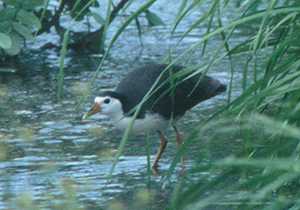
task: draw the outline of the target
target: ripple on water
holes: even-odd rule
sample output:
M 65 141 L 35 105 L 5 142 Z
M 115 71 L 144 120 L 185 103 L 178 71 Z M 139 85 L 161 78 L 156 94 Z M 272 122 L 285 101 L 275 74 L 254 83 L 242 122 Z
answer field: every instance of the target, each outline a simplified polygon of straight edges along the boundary
M 68 120 L 62 120 L 58 121 L 47 121 L 43 123 L 45 127 L 46 127 L 58 130 L 65 129 L 70 128 L 68 127 L 72 127 L 72 126 L 71 122 L 70 124 Z

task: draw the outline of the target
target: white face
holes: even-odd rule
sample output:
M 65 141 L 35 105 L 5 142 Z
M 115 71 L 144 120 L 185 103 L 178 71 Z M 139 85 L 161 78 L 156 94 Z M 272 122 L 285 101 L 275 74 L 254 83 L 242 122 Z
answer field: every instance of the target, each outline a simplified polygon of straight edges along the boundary
M 101 113 L 106 115 L 112 119 L 120 118 L 123 114 L 121 102 L 117 99 L 109 96 L 99 96 L 95 98 L 95 103 L 96 101 L 99 105 L 101 109 Z

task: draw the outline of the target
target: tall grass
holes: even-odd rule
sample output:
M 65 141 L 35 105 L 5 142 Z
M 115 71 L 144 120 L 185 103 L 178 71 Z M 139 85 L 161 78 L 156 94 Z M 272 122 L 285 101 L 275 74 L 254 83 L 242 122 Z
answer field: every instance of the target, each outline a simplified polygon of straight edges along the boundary
M 296 1 L 253 1 L 253 4 L 245 3 L 238 10 L 242 13 L 226 25 L 220 24 L 218 28 L 212 30 L 209 24 L 207 29 L 208 33 L 187 51 L 202 43 L 204 49 L 208 39 L 217 34 L 221 35 L 226 53 L 222 54 L 217 49 L 214 57 L 215 61 L 209 61 L 213 64 L 223 57 L 236 55 L 240 53 L 246 54 L 242 83 L 242 92 L 236 99 L 228 100 L 228 104 L 199 126 L 185 141 L 185 146 L 179 150 L 171 165 L 165 181 L 166 185 L 180 156 L 197 135 L 200 135 L 209 129 L 207 122 L 211 122 L 209 126 L 215 126 L 219 129 L 213 131 L 226 139 L 231 138 L 242 139 L 241 150 L 227 158 L 209 162 L 204 161 L 204 156 L 199 159 L 192 169 L 190 169 L 173 194 L 173 199 L 169 207 L 171 209 L 226 209 L 300 209 L 299 194 L 300 165 L 299 156 L 300 83 L 299 79 L 300 55 L 299 41 L 300 35 L 299 25 L 300 3 Z M 258 29 L 244 41 L 234 46 L 230 46 L 228 42 L 236 27 L 247 24 L 253 24 Z M 214 1 L 212 4 L 220 14 L 225 11 L 229 1 Z M 219 140 L 214 134 L 210 140 L 216 144 Z M 231 98 L 231 86 L 229 86 L 228 98 Z M 206 21 L 211 22 L 208 14 Z M 222 118 L 219 114 L 223 111 Z M 247 78 L 253 78 L 252 82 Z M 221 17 L 218 21 L 222 21 Z

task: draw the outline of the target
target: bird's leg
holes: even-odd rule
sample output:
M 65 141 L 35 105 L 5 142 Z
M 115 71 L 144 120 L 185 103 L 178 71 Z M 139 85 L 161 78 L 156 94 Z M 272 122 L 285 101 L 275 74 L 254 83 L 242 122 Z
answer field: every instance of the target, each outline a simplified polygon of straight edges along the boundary
M 160 141 L 160 145 L 159 149 L 151 166 L 151 168 L 155 171 L 157 171 L 157 164 L 161 156 L 164 151 L 165 148 L 167 144 L 167 140 L 164 136 L 161 131 L 158 130 L 156 131 L 159 137 Z
M 176 136 L 176 141 L 179 147 L 179 149 L 182 145 L 183 140 L 183 136 L 181 134 L 179 130 L 176 126 L 173 126 Z M 184 158 L 182 154 L 181 159 L 181 167 L 184 168 L 185 166 L 184 162 Z

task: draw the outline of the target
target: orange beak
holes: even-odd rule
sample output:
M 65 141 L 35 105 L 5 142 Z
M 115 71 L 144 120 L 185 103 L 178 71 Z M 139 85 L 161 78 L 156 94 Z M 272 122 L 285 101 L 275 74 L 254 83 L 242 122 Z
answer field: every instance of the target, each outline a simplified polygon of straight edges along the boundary
M 92 115 L 96 114 L 97 113 L 101 112 L 101 108 L 98 103 L 99 102 L 95 102 L 94 104 L 88 112 L 86 112 L 82 119 L 84 120 L 85 119 Z

